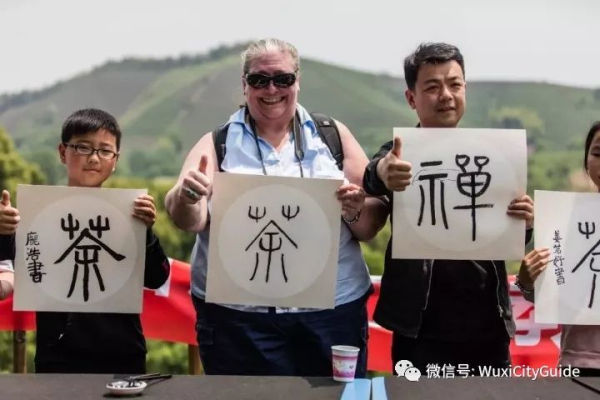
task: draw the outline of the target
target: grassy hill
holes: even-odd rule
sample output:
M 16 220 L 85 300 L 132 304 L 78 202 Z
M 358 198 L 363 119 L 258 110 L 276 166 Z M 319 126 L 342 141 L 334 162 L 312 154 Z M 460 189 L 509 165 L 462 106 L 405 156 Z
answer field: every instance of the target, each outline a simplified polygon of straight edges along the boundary
M 0 123 L 9 131 L 17 146 L 27 154 L 42 146 L 55 146 L 62 120 L 75 109 L 85 107 L 103 108 L 117 116 L 124 129 L 124 145 L 127 153 L 154 151 L 169 156 L 171 163 L 177 162 L 201 136 L 226 120 L 242 101 L 241 74 L 239 47 L 218 49 L 206 55 L 177 60 L 128 60 L 108 64 L 42 91 L 0 97 Z M 463 120 L 463 127 L 526 127 L 533 147 L 553 151 L 580 148 L 585 133 L 591 122 L 600 118 L 600 90 L 567 87 L 542 83 L 489 82 L 469 82 L 467 88 L 467 112 Z M 403 79 L 386 75 L 371 74 L 306 59 L 302 59 L 300 102 L 310 110 L 325 112 L 349 126 L 369 156 L 391 136 L 393 126 L 411 126 L 417 122 L 414 113 L 407 105 L 403 94 L 405 87 Z
M 188 150 L 205 133 L 224 122 L 243 100 L 241 84 L 240 47 L 219 48 L 206 54 L 176 59 L 152 60 L 128 59 L 118 62 L 112 62 L 43 90 L 0 96 L 0 126 L 4 126 L 12 137 L 20 153 L 28 160 L 39 164 L 51 184 L 64 182 L 66 172 L 55 156 L 61 122 L 74 110 L 85 107 L 103 108 L 117 116 L 124 130 L 124 154 L 109 186 L 130 187 L 149 187 L 157 200 L 161 216 L 155 228 L 170 256 L 184 260 L 188 258 L 194 237 L 182 233 L 172 225 L 164 214 L 162 201 Z M 470 82 L 467 87 L 467 111 L 461 124 L 466 127 L 526 128 L 530 147 L 528 182 L 530 192 L 534 189 L 564 190 L 569 189 L 589 190 L 587 179 L 581 174 L 582 142 L 591 122 L 600 118 L 600 89 L 596 90 L 530 82 Z M 393 127 L 413 126 L 418 120 L 404 99 L 405 84 L 402 78 L 362 72 L 304 58 L 301 63 L 300 101 L 308 110 L 324 112 L 345 123 L 353 132 L 369 157 L 391 136 Z M 365 246 L 365 256 L 373 274 L 381 271 L 383 264 L 383 251 L 390 231 L 386 227 L 374 241 Z M 513 263 L 510 268 L 513 273 L 519 264 Z
M 600 90 L 583 89 L 543 83 L 485 82 L 468 83 L 467 90 L 467 111 L 464 121 L 466 126 L 479 127 L 492 126 L 492 113 L 503 108 L 510 108 L 527 110 L 538 116 L 542 124 L 540 133 L 545 142 L 548 149 L 559 150 L 574 146 L 578 149 L 583 141 L 583 137 L 593 121 L 600 119 Z

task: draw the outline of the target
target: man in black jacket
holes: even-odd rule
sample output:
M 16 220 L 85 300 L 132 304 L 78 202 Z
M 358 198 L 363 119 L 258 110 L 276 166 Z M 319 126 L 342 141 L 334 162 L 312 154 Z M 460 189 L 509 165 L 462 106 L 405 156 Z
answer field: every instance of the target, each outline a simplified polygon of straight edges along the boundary
M 391 259 L 391 238 L 386 253 L 380 296 L 374 316 L 376 322 L 393 332 L 392 358 L 394 365 L 401 360 L 408 360 L 424 374 L 429 365 L 469 368 L 471 374 L 478 374 L 480 366 L 505 367 L 510 364 L 509 344 L 515 330 L 508 290 L 507 277 L 504 261 L 432 260 Z M 419 118 L 419 126 L 431 128 L 453 128 L 457 126 L 465 110 L 465 87 L 464 60 L 459 50 L 454 46 L 442 43 L 423 44 L 405 60 L 406 99 Z M 402 160 L 400 139 L 396 138 L 382 146 L 366 168 L 363 184 L 365 191 L 371 195 L 387 197 L 390 203 L 389 210 L 393 210 L 393 191 L 403 191 L 410 184 L 412 176 L 410 163 Z M 526 220 L 527 231 L 526 240 L 530 240 L 533 221 L 533 201 L 526 195 L 512 201 L 507 210 L 509 216 Z
M 35 365 L 37 373 L 144 374 L 145 370 L 146 347 L 139 314 L 36 312 L 37 329 Z M 113 172 L 117 162 L 120 148 L 121 131 L 113 116 L 103 111 L 94 109 L 78 110 L 67 118 L 63 126 L 59 154 L 61 160 L 67 167 L 68 185 L 82 187 L 100 187 Z M 153 289 L 158 288 L 166 282 L 170 272 L 170 265 L 157 237 L 153 233 L 151 228 L 157 218 L 153 197 L 141 194 L 135 201 L 131 210 L 132 217 L 140 220 L 147 226 L 144 286 Z M 20 219 L 18 210 L 11 205 L 9 191 L 3 190 L 0 205 L 0 260 L 12 260 L 15 256 L 14 236 Z

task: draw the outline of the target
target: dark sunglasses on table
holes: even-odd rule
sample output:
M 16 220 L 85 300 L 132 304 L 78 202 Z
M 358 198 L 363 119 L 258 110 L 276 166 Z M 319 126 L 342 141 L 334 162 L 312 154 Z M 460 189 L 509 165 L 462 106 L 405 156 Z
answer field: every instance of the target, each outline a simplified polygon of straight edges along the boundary
M 78 155 L 85 155 L 89 156 L 95 152 L 98 154 L 99 158 L 109 160 L 113 159 L 119 154 L 111 150 L 105 149 L 97 149 L 85 144 L 78 144 L 62 143 L 67 147 L 73 148 Z
M 279 88 L 286 88 L 292 86 L 296 81 L 297 77 L 297 73 L 288 73 L 280 74 L 273 76 L 268 76 L 263 74 L 257 73 L 250 73 L 245 75 L 246 82 L 252 87 L 258 89 L 264 88 L 270 85 L 271 80 L 275 86 Z

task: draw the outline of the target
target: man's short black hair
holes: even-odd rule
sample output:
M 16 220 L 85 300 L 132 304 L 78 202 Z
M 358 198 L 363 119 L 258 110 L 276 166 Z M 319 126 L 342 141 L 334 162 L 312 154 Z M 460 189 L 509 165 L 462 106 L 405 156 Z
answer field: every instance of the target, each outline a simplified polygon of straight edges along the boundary
M 451 61 L 456 61 L 460 66 L 465 76 L 464 60 L 462 55 L 457 47 L 446 43 L 421 43 L 415 51 L 415 52 L 404 59 L 404 67 L 405 79 L 407 86 L 410 90 L 414 90 L 416 83 L 420 67 L 425 64 L 440 64 Z
M 117 152 L 120 148 L 121 136 L 121 130 L 115 118 L 107 112 L 97 109 L 83 109 L 76 111 L 66 119 L 62 127 L 61 139 L 63 143 L 68 143 L 72 137 L 86 134 L 92 132 L 96 132 L 102 129 L 106 130 L 115 136 L 116 140 Z

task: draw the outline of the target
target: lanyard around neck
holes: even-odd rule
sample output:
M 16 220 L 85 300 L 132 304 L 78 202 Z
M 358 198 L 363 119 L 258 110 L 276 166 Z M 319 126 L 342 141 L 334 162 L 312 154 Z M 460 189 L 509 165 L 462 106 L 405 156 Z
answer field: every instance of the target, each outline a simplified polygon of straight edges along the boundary
M 304 175 L 303 172 L 302 163 L 304 156 L 303 143 L 302 130 L 300 126 L 299 117 L 298 112 L 296 112 L 294 118 L 292 132 L 294 140 L 295 150 L 295 157 L 298 161 L 300 171 L 300 175 L 303 179 Z M 246 108 L 246 115 L 248 116 L 249 122 L 255 141 L 256 147 L 261 164 L 263 173 L 265 176 L 268 175 L 266 169 L 261 149 L 259 143 L 257 130 L 255 121 L 249 113 L 248 108 Z

